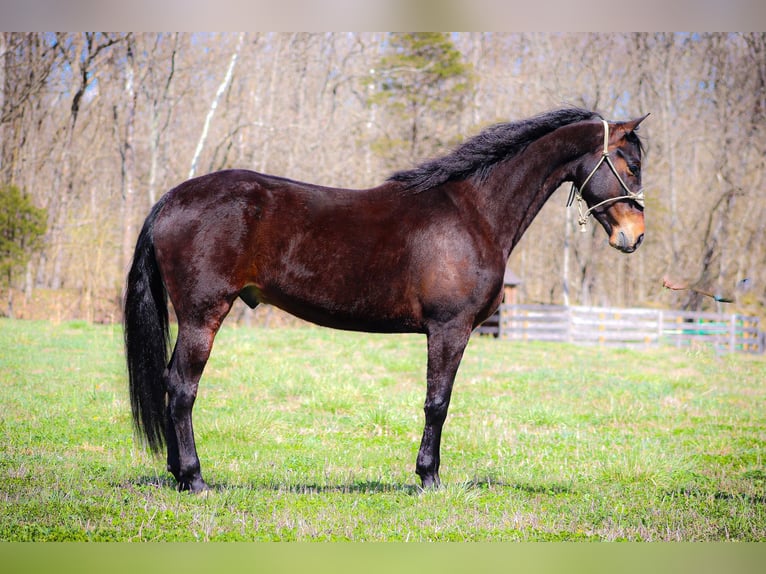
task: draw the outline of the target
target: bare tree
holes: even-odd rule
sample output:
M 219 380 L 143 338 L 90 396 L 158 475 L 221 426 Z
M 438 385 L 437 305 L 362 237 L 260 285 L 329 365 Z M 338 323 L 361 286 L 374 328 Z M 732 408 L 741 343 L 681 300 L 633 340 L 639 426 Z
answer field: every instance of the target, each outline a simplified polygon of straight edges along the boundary
M 42 255 L 29 263 L 27 284 L 74 290 L 95 306 L 103 292 L 118 292 L 138 228 L 150 205 L 188 175 L 226 167 L 244 167 L 293 178 L 350 187 L 374 185 L 410 162 L 405 151 L 387 163 L 373 148 L 394 125 L 380 103 L 370 107 L 370 85 L 379 90 L 384 81 L 369 82 L 390 44 L 383 33 L 111 34 L 89 32 L 72 34 L 0 33 L 0 179 L 30 193 L 36 205 L 47 209 L 49 222 Z M 494 33 L 451 34 L 448 39 L 473 70 L 472 88 L 459 111 L 448 118 L 435 105 L 418 108 L 415 136 L 424 139 L 417 158 L 447 152 L 450 145 L 494 122 L 515 120 L 555 107 L 579 104 L 614 119 L 652 112 L 641 128 L 646 143 L 647 235 L 643 247 L 628 259 L 608 248 L 594 226 L 580 234 L 565 207 L 567 190 L 557 190 L 526 234 L 509 262 L 523 278 L 521 301 L 602 304 L 704 306 L 712 302 L 686 300 L 687 293 L 661 291 L 661 277 L 705 283 L 712 289 L 749 279 L 748 311 L 766 312 L 766 206 L 761 197 L 766 159 L 766 34 L 730 34 L 530 34 Z

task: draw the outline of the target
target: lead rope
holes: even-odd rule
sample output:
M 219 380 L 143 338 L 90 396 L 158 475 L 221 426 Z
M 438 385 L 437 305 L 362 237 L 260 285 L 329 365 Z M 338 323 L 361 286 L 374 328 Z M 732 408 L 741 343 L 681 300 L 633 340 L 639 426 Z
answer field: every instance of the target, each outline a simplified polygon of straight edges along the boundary
M 586 232 L 588 219 L 594 210 L 606 204 L 627 199 L 635 201 L 642 207 L 644 207 L 644 194 L 643 189 L 635 193 L 630 190 L 617 171 L 608 154 L 608 150 L 609 130 L 607 121 L 601 120 L 604 127 L 604 133 L 603 150 L 601 158 L 585 180 L 579 189 L 573 181 L 570 191 L 569 197 L 567 203 L 567 207 L 571 206 L 574 200 L 577 199 L 577 207 L 579 216 L 578 223 L 581 232 Z M 587 209 L 583 212 L 582 206 L 585 202 L 582 196 L 582 191 L 601 165 L 605 161 L 625 191 L 627 195 L 609 198 Z

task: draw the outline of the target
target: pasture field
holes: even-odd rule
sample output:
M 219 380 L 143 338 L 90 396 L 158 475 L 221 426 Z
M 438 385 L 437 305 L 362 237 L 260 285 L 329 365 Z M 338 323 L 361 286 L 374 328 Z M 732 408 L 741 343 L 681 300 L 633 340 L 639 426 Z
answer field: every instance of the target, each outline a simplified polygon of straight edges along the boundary
M 279 541 L 543 541 L 547 540 L 712 541 L 766 541 L 766 356 L 718 355 L 703 349 L 610 350 L 555 344 L 520 344 L 475 337 L 469 345 L 456 383 L 442 443 L 441 490 L 421 492 L 413 467 L 422 431 L 426 348 L 424 336 L 371 335 L 310 328 L 269 329 L 224 327 L 218 337 L 195 405 L 195 428 L 204 476 L 214 490 L 200 496 L 177 492 L 162 459 L 154 459 L 137 446 L 132 435 L 120 326 L 0 320 L 0 541 Z

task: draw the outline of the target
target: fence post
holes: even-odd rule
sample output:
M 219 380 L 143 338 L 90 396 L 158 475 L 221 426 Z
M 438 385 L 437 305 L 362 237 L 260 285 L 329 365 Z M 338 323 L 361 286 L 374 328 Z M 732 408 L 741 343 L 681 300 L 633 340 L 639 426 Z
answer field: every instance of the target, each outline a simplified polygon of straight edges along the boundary
M 736 352 L 736 314 L 732 314 L 730 321 L 730 341 L 729 339 L 730 352 L 732 353 Z

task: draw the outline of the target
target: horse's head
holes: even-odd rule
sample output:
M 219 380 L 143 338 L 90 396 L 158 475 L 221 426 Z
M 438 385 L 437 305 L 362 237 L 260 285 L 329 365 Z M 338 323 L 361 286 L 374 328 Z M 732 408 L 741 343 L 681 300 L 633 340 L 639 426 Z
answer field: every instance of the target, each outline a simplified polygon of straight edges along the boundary
M 603 134 L 602 147 L 593 153 L 586 155 L 578 166 L 569 201 L 577 200 L 579 215 L 579 223 L 584 230 L 589 215 L 593 215 L 609 236 L 609 245 L 626 253 L 634 252 L 643 240 L 644 230 L 644 203 L 641 180 L 642 145 L 635 130 L 646 116 L 629 121 L 613 123 L 599 122 Z M 587 203 L 587 209 L 583 209 L 582 202 Z

